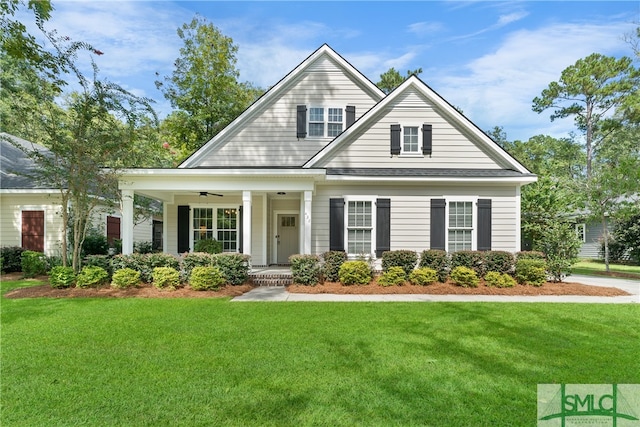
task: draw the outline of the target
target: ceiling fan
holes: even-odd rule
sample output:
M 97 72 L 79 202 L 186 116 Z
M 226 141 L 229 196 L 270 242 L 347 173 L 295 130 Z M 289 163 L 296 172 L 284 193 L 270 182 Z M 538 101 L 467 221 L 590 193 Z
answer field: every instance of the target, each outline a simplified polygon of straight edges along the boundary
M 223 197 L 223 195 L 222 194 L 206 192 L 207 191 L 201 191 L 200 193 L 199 191 L 199 196 L 202 197 L 206 197 L 210 195 L 212 196 Z

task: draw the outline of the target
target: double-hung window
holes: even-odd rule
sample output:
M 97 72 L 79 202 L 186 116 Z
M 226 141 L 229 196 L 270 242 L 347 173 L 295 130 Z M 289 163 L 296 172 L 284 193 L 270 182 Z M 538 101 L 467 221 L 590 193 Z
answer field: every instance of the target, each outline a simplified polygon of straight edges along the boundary
M 309 137 L 324 137 L 324 108 L 313 107 L 309 109 Z
M 327 132 L 327 136 L 331 137 L 335 137 L 339 135 L 342 131 L 343 127 L 343 110 L 340 108 L 328 108 L 328 117 Z
M 454 252 L 464 250 L 473 250 L 473 215 L 474 203 L 471 201 L 450 201 L 448 204 L 448 252 Z
M 403 141 L 402 152 L 406 154 L 419 154 L 419 141 L 418 126 L 405 126 L 403 129 Z
M 372 240 L 373 242 L 373 201 L 369 200 L 351 200 L 347 202 L 347 250 L 348 254 L 369 254 L 373 253 Z
M 576 235 L 578 238 L 580 242 L 586 242 L 586 224 L 582 223 L 579 223 L 575 225 L 575 229 Z
M 215 239 L 223 243 L 223 252 L 237 252 L 238 246 L 238 212 L 237 208 L 228 207 L 224 208 L 220 207 L 216 208 L 201 207 L 193 209 L 193 240 L 194 246 L 197 241 Z
M 342 108 L 311 107 L 309 110 L 308 137 L 336 137 L 344 130 L 344 116 Z

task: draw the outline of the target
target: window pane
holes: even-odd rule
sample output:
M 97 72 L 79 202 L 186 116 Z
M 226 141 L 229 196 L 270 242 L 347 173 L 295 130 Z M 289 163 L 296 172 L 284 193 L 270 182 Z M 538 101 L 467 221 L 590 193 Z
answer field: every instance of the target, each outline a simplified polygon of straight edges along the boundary
M 342 109 L 338 108 L 329 108 L 328 111 L 328 121 L 331 122 L 342 122 Z
M 324 120 L 324 109 L 322 108 L 311 108 L 309 109 L 310 113 L 310 117 L 309 121 L 312 122 L 323 122 Z
M 337 124 L 329 123 L 328 126 L 328 136 L 333 137 L 338 136 L 342 131 L 342 124 Z
M 320 137 L 324 136 L 324 123 L 310 123 L 309 126 L 309 136 L 318 136 Z
M 403 150 L 406 152 L 418 152 L 418 127 L 404 127 L 404 133 L 403 144 L 404 142 Z
M 367 254 L 371 253 L 371 230 L 362 230 L 357 229 L 353 230 L 348 230 L 348 253 L 353 254 Z
M 449 230 L 448 235 L 449 240 L 448 247 L 449 252 L 454 252 L 462 250 L 472 250 L 472 230 Z

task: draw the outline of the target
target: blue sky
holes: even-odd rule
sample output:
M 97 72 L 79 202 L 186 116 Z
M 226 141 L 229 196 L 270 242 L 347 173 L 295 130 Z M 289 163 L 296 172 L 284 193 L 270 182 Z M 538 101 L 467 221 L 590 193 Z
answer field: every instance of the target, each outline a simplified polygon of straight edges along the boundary
M 322 44 L 327 43 L 371 80 L 377 82 L 381 73 L 392 67 L 404 71 L 422 67 L 421 79 L 483 129 L 503 126 L 509 139 L 525 139 L 538 134 L 565 136 L 575 128 L 571 119 L 550 122 L 548 113 L 537 114 L 531 110 L 531 102 L 550 82 L 558 79 L 563 69 L 594 52 L 612 56 L 632 56 L 632 51 L 624 36 L 633 32 L 640 21 L 640 1 L 543 2 L 509 1 L 494 2 L 486 1 L 339 2 L 335 1 L 314 2 L 126 1 L 54 1 L 54 13 L 46 26 L 72 38 L 89 42 L 105 54 L 95 58 L 103 76 L 135 93 L 157 100 L 156 108 L 162 117 L 172 109 L 154 85 L 156 74 L 169 75 L 182 43 L 175 30 L 198 13 L 214 24 L 238 46 L 237 65 L 242 79 L 266 88 L 274 84 Z

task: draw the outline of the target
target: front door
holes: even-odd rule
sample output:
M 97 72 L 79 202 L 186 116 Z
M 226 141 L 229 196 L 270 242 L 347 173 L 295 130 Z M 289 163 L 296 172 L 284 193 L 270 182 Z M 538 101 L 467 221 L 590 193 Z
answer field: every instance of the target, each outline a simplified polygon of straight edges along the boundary
M 277 264 L 288 264 L 290 256 L 298 253 L 298 241 L 299 237 L 298 230 L 298 214 L 278 214 L 277 223 L 278 227 L 276 236 L 277 244 Z

